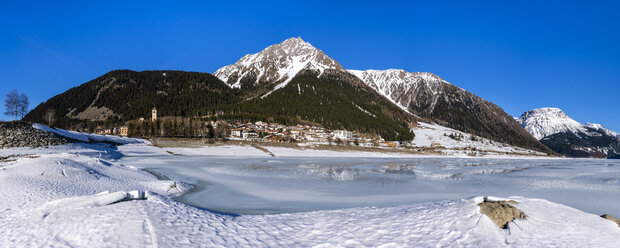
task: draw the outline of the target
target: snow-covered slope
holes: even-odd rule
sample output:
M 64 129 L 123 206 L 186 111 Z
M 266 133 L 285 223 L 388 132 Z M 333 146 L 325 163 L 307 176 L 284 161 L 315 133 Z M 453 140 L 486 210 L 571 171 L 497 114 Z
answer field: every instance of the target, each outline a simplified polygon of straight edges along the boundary
M 567 206 L 540 199 L 510 197 L 527 217 L 508 224 L 508 229 L 500 229 L 485 215 L 480 214 L 478 205 L 483 197 L 392 207 L 374 208 L 370 207 L 285 214 L 231 216 L 193 207 L 173 200 L 171 196 L 187 190 L 186 184 L 167 180 L 161 181 L 145 172 L 108 159 L 106 155 L 114 151 L 102 146 L 99 155 L 86 156 L 66 153 L 62 150 L 25 157 L 18 157 L 13 161 L 0 163 L 0 246 L 5 247 L 254 247 L 473 247 L 492 247 L 513 246 L 522 247 L 545 246 L 570 247 L 615 247 L 620 241 L 620 228 L 613 222 Z
M 53 128 L 40 124 L 33 124 L 33 127 L 40 130 L 53 133 L 71 139 L 84 142 L 105 142 L 119 144 L 145 143 L 151 143 L 147 140 L 138 138 L 130 138 L 111 135 L 102 135 L 78 132 L 65 130 L 61 129 Z
M 541 108 L 528 111 L 522 114 L 518 121 L 528 132 L 537 139 L 541 139 L 544 137 L 554 134 L 564 132 L 570 132 L 574 133 L 586 131 L 582 124 L 574 120 L 567 115 L 560 109 L 546 107 L 548 108 Z
M 413 141 L 415 147 L 420 147 L 435 148 L 436 151 L 439 151 L 446 155 L 490 156 L 506 154 L 538 156 L 545 156 L 548 154 L 540 152 L 517 147 L 487 139 L 436 124 L 432 124 L 421 122 L 413 130 L 416 135 Z
M 214 75 L 232 87 L 238 88 L 244 85 L 252 86 L 266 82 L 273 83 L 277 82 L 278 84 L 275 89 L 283 88 L 296 74 L 305 69 L 308 70 L 318 71 L 320 76 L 326 69 L 344 70 L 342 66 L 337 62 L 329 57 L 320 50 L 298 37 L 288 39 L 279 44 L 272 45 L 258 53 L 246 55 L 234 64 L 222 67 L 216 71 Z
M 586 123 L 585 125 L 578 122 L 571 118 L 558 108 L 541 108 L 525 112 L 521 116 L 518 121 L 530 134 L 555 151 L 568 156 L 577 157 L 616 157 L 620 156 L 620 134 L 605 128 L 601 124 Z

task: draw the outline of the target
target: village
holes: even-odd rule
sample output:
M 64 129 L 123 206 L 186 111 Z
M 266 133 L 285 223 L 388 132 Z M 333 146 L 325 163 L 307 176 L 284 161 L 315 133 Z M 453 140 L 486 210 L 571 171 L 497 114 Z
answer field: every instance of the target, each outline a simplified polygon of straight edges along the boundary
M 288 126 L 276 123 L 270 123 L 259 121 L 252 123 L 236 123 L 230 124 L 231 128 L 230 140 L 238 140 L 264 142 L 295 142 L 318 143 L 354 144 L 359 145 L 363 143 L 373 143 L 377 144 L 386 142 L 382 138 L 376 137 L 364 137 L 351 131 L 345 130 L 331 130 L 320 127 L 305 125 Z
M 309 143 L 322 144 L 350 145 L 363 146 L 377 146 L 394 147 L 398 145 L 391 142 L 386 142 L 383 138 L 376 136 L 361 135 L 355 132 L 347 130 L 332 130 L 321 127 L 300 124 L 291 126 L 276 123 L 272 123 L 260 121 L 243 123 L 241 122 L 230 123 L 221 121 L 216 122 L 205 120 L 205 123 L 215 128 L 225 128 L 229 130 L 228 140 L 256 142 L 274 142 L 278 143 L 283 142 Z M 124 125 L 117 127 L 110 127 L 98 126 L 91 133 L 106 135 L 130 136 L 129 126 Z M 151 115 L 150 121 L 154 123 L 159 120 L 157 109 L 153 108 Z M 146 122 L 145 118 L 140 118 L 139 122 Z M 87 131 L 85 130 L 75 130 L 78 131 Z

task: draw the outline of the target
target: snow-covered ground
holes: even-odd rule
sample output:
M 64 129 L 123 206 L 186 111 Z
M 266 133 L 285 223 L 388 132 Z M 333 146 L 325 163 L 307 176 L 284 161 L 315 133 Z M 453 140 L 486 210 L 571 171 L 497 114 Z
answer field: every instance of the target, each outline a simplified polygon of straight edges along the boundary
M 172 159 L 186 157 L 172 155 L 166 151 L 135 140 L 118 148 L 105 144 L 75 144 L 46 148 L 1 149 L 0 156 L 4 157 L 0 164 L 0 247 L 365 247 L 448 247 L 452 246 L 495 247 L 513 246 L 518 247 L 547 246 L 572 247 L 615 247 L 620 241 L 620 228 L 614 223 L 591 214 L 560 204 L 533 198 L 509 197 L 519 202 L 515 206 L 526 214 L 528 218 L 510 223 L 505 230 L 500 229 L 487 217 L 478 213 L 480 197 L 386 207 L 365 207 L 265 215 L 226 215 L 188 205 L 172 198 L 190 189 L 189 185 L 177 180 L 161 180 L 131 165 L 138 160 L 143 165 L 154 163 L 164 158 L 171 159 L 158 164 L 169 163 Z M 231 150 L 230 160 L 266 159 L 265 153 L 252 157 L 253 150 Z M 210 156 L 186 155 L 195 159 L 204 159 Z M 584 176 L 581 181 L 597 180 L 596 178 Z M 608 187 L 619 187 L 617 180 Z M 430 177 L 440 171 L 429 170 Z M 610 199 L 597 199 L 614 204 Z M 262 171 L 270 168 L 255 168 Z M 428 194 L 434 194 L 431 187 Z
M 147 143 L 151 143 L 148 141 L 143 139 L 131 138 L 109 135 L 102 135 L 86 133 L 53 128 L 40 124 L 33 124 L 33 127 L 43 131 L 55 133 L 62 136 L 72 139 L 84 142 L 107 142 L 119 144 L 126 144 Z
M 433 147 L 434 145 L 441 148 L 436 149 L 440 151 L 445 155 L 467 155 L 474 156 L 496 155 L 504 153 L 527 155 L 533 155 L 544 156 L 547 154 L 539 152 L 512 146 L 483 138 L 453 129 L 439 125 L 419 122 L 417 127 L 413 129 L 416 136 L 413 142 L 415 147 Z

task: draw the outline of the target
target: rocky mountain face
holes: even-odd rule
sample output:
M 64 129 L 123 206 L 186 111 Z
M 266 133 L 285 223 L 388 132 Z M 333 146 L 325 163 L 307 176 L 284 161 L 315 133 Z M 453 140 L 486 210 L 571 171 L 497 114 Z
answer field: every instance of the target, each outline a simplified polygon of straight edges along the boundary
M 557 108 L 542 108 L 524 112 L 518 120 L 518 122 L 533 136 L 538 140 L 550 135 L 563 132 L 570 132 L 574 133 L 579 132 L 587 132 L 586 127 L 580 123 L 572 119 L 561 110 Z
M 582 124 L 574 120 L 558 108 L 540 108 L 523 113 L 518 121 L 525 129 L 544 144 L 556 152 L 571 157 L 620 158 L 620 135 L 616 132 L 606 129 L 601 125 L 592 123 Z
M 461 131 L 473 134 L 493 140 L 509 144 L 541 151 L 549 151 L 546 147 L 530 136 L 512 117 L 507 114 L 498 106 L 447 82 L 438 76 L 427 72 L 409 72 L 402 70 L 391 69 L 387 70 L 368 70 L 364 71 L 354 70 L 348 70 L 370 86 L 402 108 L 417 116 L 430 119 L 442 125 Z

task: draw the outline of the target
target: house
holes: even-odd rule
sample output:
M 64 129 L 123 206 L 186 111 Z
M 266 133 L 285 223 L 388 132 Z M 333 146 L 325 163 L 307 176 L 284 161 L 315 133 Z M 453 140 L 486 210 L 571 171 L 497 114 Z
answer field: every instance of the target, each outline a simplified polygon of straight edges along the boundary
M 257 133 L 253 131 L 249 131 L 249 132 L 242 133 L 242 138 L 247 139 L 253 138 L 257 138 L 258 136 L 258 134 Z
M 119 128 L 119 132 L 120 136 L 128 136 L 128 130 L 129 130 L 128 126 L 122 126 Z
M 333 134 L 334 139 L 349 140 L 353 139 L 352 138 L 352 133 L 351 131 L 343 130 L 335 130 L 334 129 Z
M 235 137 L 239 137 L 239 138 L 243 137 L 243 129 L 241 128 L 235 128 L 237 129 L 232 129 L 231 132 L 231 136 Z
M 105 130 L 106 129 L 102 126 L 97 126 L 93 131 L 94 134 L 104 134 Z

